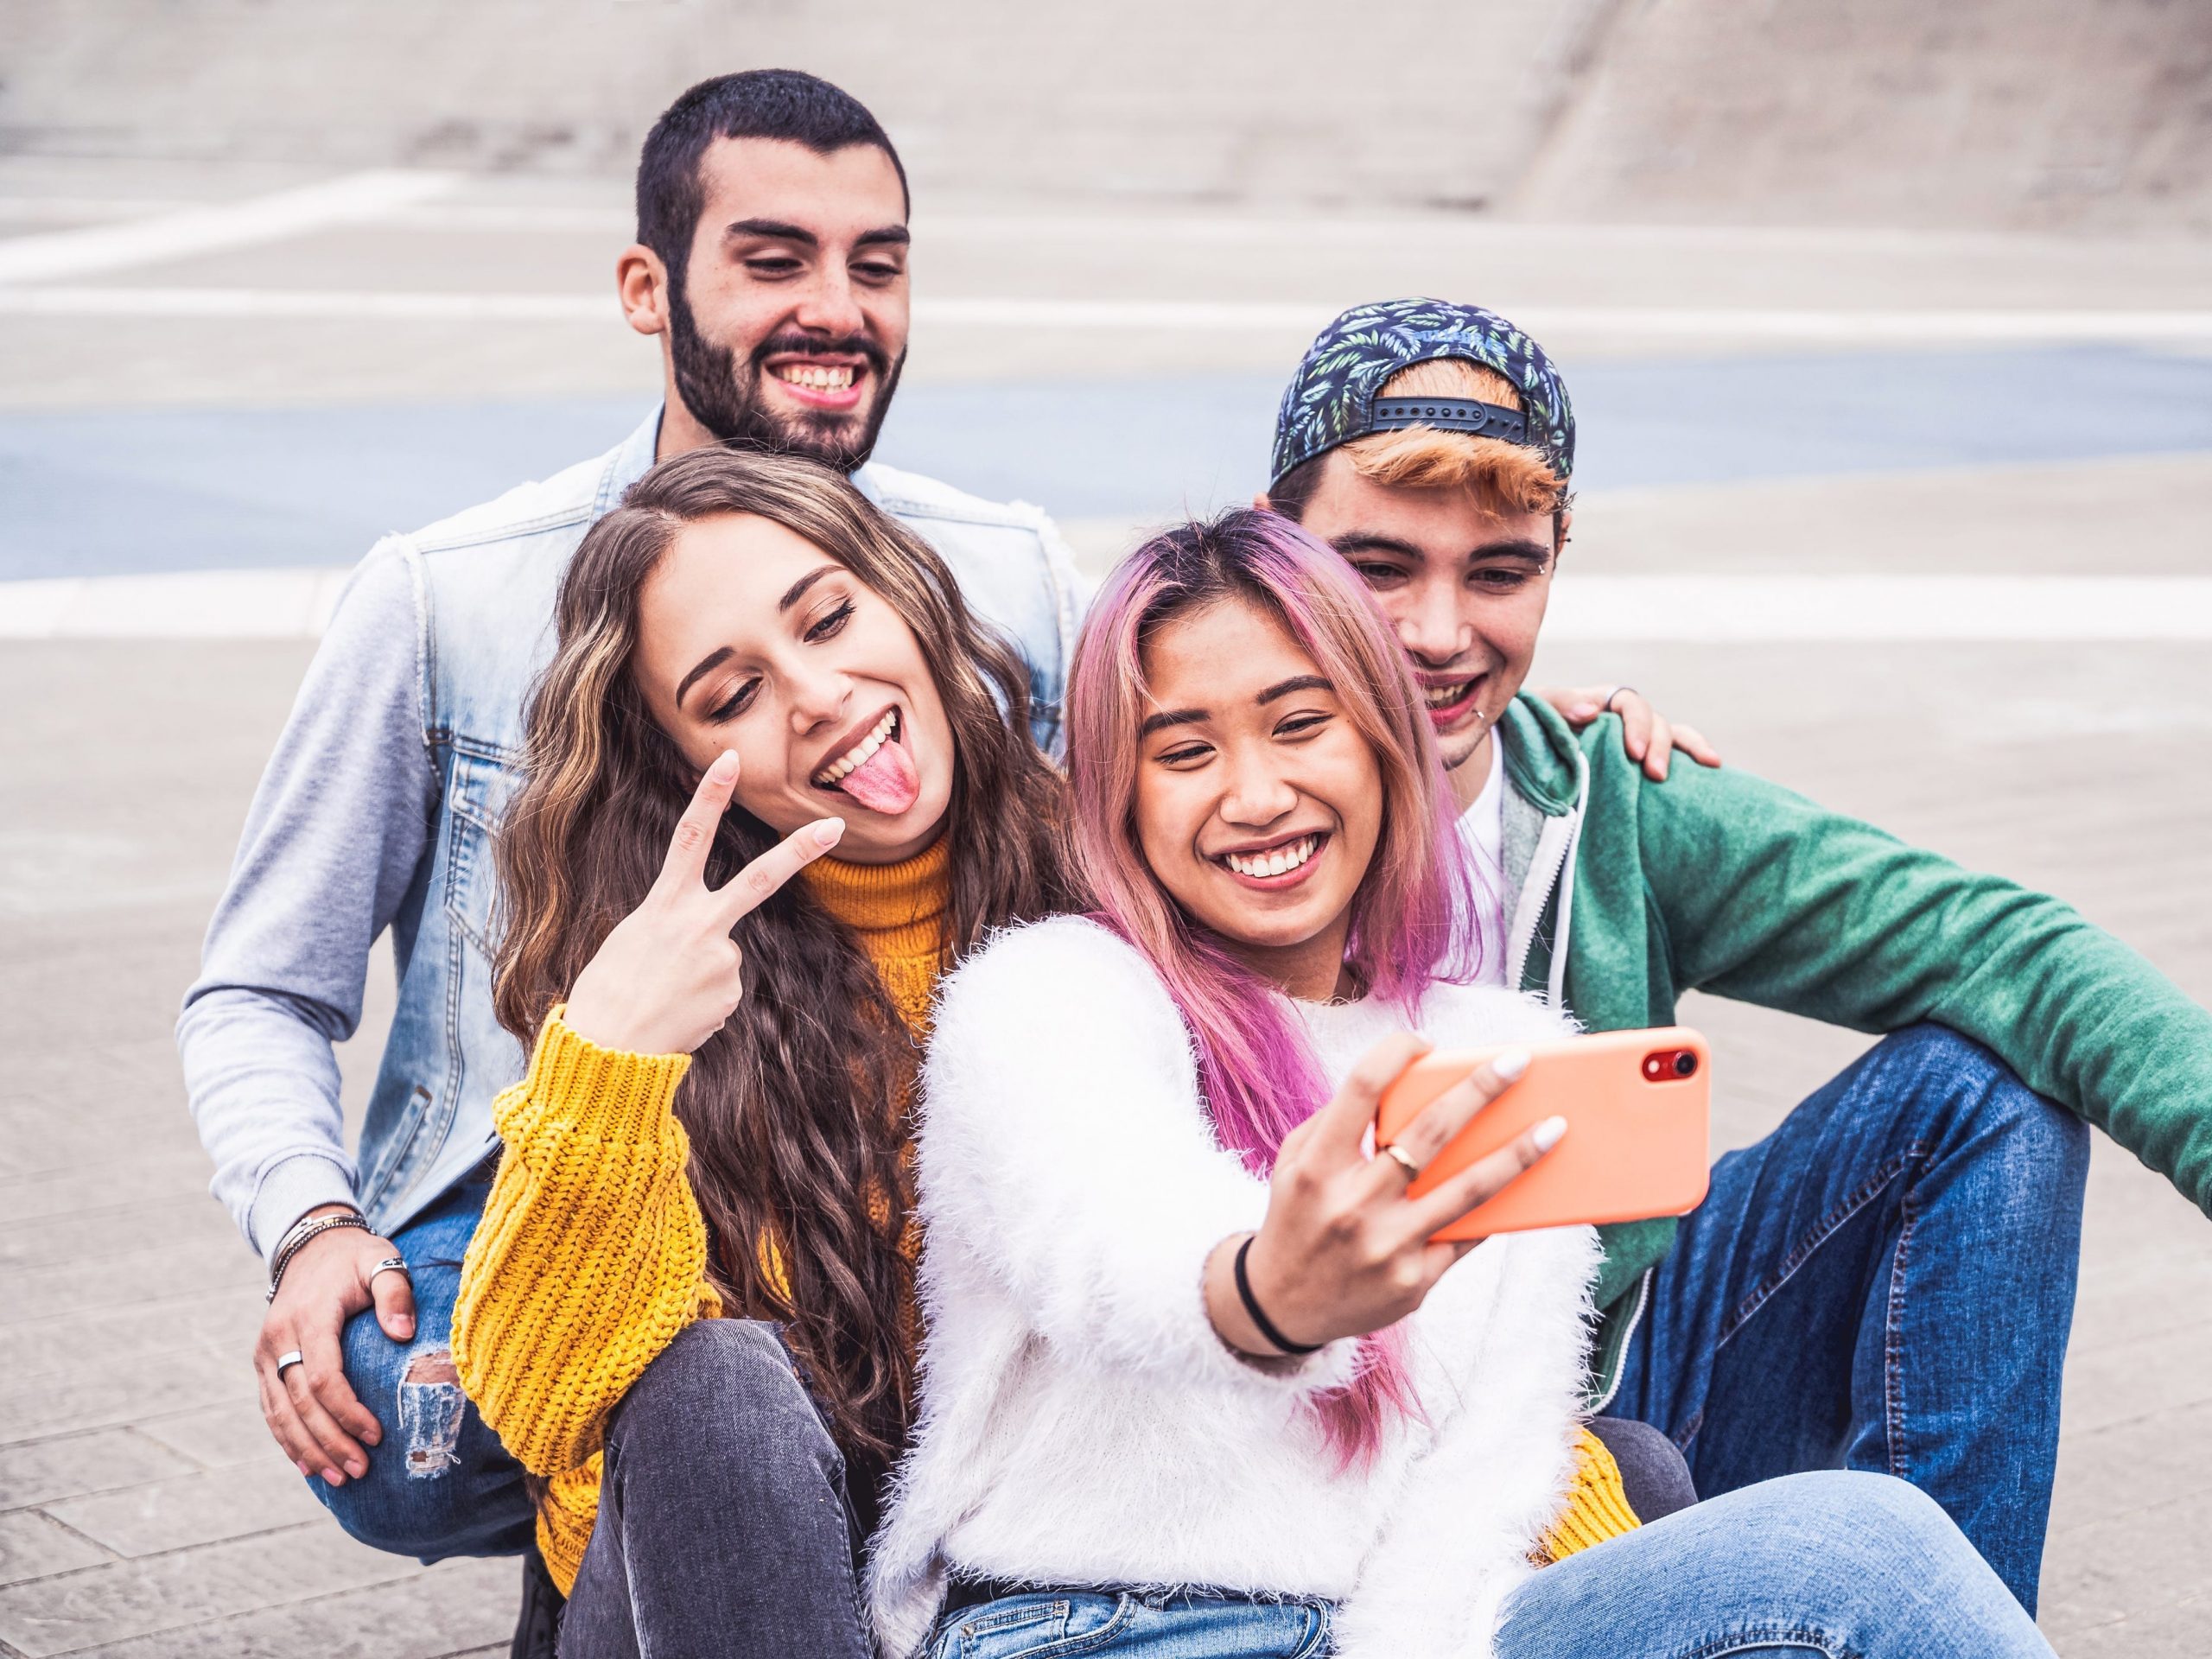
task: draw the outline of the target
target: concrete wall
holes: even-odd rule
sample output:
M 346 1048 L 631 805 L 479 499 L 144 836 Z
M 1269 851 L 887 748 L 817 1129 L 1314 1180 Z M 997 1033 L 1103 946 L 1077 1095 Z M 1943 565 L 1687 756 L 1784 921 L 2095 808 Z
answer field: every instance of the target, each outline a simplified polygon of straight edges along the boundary
M 1509 205 L 1543 217 L 2212 232 L 2212 0 L 1626 0 L 1594 50 L 1592 68 Z
M 0 149 L 18 153 L 222 156 L 346 165 L 383 162 L 622 172 L 652 115 L 687 83 L 727 68 L 795 63 L 836 79 L 878 109 L 933 195 L 1499 209 L 1538 217 L 2208 231 L 2212 221 L 2212 0 L 1132 0 L 1112 5 L 937 0 L 894 6 L 817 0 L 10 0 L 0 40 Z

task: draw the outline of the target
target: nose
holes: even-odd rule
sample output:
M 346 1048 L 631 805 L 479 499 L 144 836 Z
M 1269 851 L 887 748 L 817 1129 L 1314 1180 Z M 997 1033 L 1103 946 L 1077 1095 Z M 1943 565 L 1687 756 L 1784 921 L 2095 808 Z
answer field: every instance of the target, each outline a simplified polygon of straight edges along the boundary
M 1222 821 L 1243 830 L 1262 830 L 1280 821 L 1296 806 L 1298 794 L 1267 746 L 1240 747 L 1230 753 L 1226 787 L 1217 810 Z
M 785 688 L 792 733 L 804 737 L 844 714 L 853 695 L 850 678 L 836 670 L 801 664 L 785 671 Z
M 866 332 L 867 320 L 849 275 L 841 261 L 823 260 L 817 264 L 811 280 L 798 298 L 792 321 L 802 330 L 842 339 Z
M 1469 647 L 1471 631 L 1459 615 L 1454 583 L 1427 581 L 1418 585 L 1394 608 L 1397 635 L 1403 648 L 1421 664 L 1433 669 L 1448 666 Z

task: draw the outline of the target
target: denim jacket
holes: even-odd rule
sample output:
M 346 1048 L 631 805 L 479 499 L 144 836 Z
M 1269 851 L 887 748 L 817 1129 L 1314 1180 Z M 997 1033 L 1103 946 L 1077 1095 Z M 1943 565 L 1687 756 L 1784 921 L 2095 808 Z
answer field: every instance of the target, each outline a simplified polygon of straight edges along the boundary
M 555 597 L 562 575 L 587 531 L 653 462 L 658 412 L 614 451 L 373 550 L 340 599 L 254 801 L 177 1030 L 191 1107 L 216 1169 L 213 1186 L 251 1244 L 266 1255 L 296 1217 L 324 1202 L 353 1202 L 387 1236 L 451 1186 L 495 1147 L 490 1101 L 523 1074 L 524 1054 L 493 1014 L 491 952 L 496 931 L 492 834 L 518 782 L 525 696 L 550 653 Z M 930 480 L 870 463 L 853 480 L 873 501 L 924 536 L 945 559 L 978 614 L 1007 635 L 1029 665 L 1038 741 L 1058 753 L 1061 690 L 1085 590 L 1049 520 L 1033 507 L 988 504 Z M 390 930 L 397 1004 L 353 1158 L 346 1154 L 335 1044 L 359 1025 L 372 944 Z

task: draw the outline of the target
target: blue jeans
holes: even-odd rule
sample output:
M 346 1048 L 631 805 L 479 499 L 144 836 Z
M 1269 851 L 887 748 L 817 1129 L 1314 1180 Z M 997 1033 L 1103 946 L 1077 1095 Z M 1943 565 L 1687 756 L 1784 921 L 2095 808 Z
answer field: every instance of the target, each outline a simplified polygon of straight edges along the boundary
M 315 1478 L 308 1484 L 352 1537 L 375 1548 L 431 1561 L 450 1556 L 520 1554 L 533 1542 L 534 1515 L 521 1465 L 509 1455 L 460 1389 L 450 1360 L 450 1330 L 463 1257 L 489 1194 L 489 1176 L 458 1185 L 395 1234 L 393 1241 L 410 1264 L 416 1316 L 415 1338 L 402 1344 L 385 1336 L 371 1309 L 352 1317 L 344 1332 L 345 1370 L 350 1385 L 385 1430 L 381 1444 L 367 1450 L 368 1473 L 334 1489 Z
M 1328 1653 L 1332 1609 L 1325 1602 L 1294 1599 L 1268 1601 L 1187 1591 L 1147 1595 L 1125 1592 L 1050 1591 L 1001 1598 L 966 1609 L 941 1625 L 926 1649 L 928 1659 L 1049 1659 L 1077 1655 L 1141 1656 L 1141 1659 L 1310 1659 Z
M 1821 1472 L 1774 1480 L 1699 1504 L 1540 1571 L 1508 1601 L 1497 1659 L 1720 1659 L 1721 1656 L 1787 1656 L 1790 1659 L 2046 1659 L 2051 1652 L 2017 1602 L 1936 1504 L 1905 1482 L 1857 1472 Z M 1326 1650 L 1331 1610 L 1325 1604 L 1185 1593 L 1159 1596 L 1047 1590 L 988 1601 L 947 1618 L 931 1639 L 928 1659 L 1061 1659 L 1078 1654 L 1128 1659 L 1299 1659 Z
M 1543 1568 L 1509 1600 L 1497 1659 L 1719 1659 L 1722 1656 L 1783 1656 L 1795 1659 L 2047 1659 L 2050 1650 L 2024 1610 L 1936 1503 L 1910 1484 L 1878 1474 L 1834 1471 L 1792 1476 L 1737 1490 Z
M 1934 1497 L 2030 1613 L 2034 1611 L 2056 1453 L 2062 1370 L 2075 1297 L 2088 1139 L 2082 1121 L 2034 1095 L 1986 1049 L 1944 1029 L 1923 1025 L 1891 1035 L 1799 1107 L 1766 1140 L 1719 1160 L 1707 1202 L 1685 1221 L 1672 1254 L 1658 1266 L 1607 1412 L 1650 1423 L 1685 1450 L 1698 1491 L 1708 1498 L 1799 1471 L 1847 1468 L 1899 1476 Z

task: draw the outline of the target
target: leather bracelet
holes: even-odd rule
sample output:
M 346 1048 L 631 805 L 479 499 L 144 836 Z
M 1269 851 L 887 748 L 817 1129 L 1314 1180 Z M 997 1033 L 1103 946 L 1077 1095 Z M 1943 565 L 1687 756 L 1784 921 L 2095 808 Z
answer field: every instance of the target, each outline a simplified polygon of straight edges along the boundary
M 1236 1288 L 1246 1313 L 1262 1336 L 1286 1356 L 1294 1357 L 1309 1355 L 1319 1351 L 1322 1344 L 1304 1344 L 1293 1342 L 1281 1334 L 1262 1309 L 1249 1283 L 1246 1258 L 1256 1235 L 1250 1235 L 1240 1246 L 1234 1259 L 1234 1276 Z
M 368 1222 L 358 1211 L 307 1218 L 295 1224 L 281 1239 L 271 1264 L 270 1284 L 264 1300 L 273 1303 L 286 1270 L 302 1246 L 313 1237 L 327 1231 L 342 1228 L 356 1228 L 370 1231 Z

